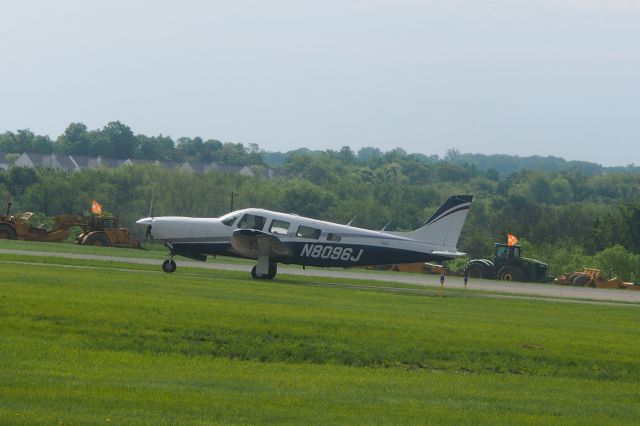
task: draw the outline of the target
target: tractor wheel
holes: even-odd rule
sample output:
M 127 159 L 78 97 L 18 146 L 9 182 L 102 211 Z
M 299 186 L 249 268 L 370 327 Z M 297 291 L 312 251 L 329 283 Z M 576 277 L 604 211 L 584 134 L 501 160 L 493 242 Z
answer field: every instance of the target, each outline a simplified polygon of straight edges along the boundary
M 111 245 L 110 242 L 106 236 L 98 233 L 99 234 L 93 234 L 86 238 L 84 245 L 98 246 L 107 247 Z
M 473 278 L 490 278 L 490 274 L 488 270 L 489 268 L 481 264 L 477 263 L 473 263 L 467 265 L 464 272 L 465 276 Z
M 521 269 L 517 267 L 513 266 L 504 266 L 498 271 L 497 276 L 498 280 L 510 282 L 515 281 L 521 281 L 523 277 L 523 273 Z
M 6 239 L 15 240 L 16 238 L 16 233 L 14 229 L 10 226 L 6 224 L 0 224 L 0 239 Z
M 580 286 L 584 286 L 589 284 L 591 280 L 591 277 L 587 275 L 578 274 L 573 278 L 572 283 L 573 285 Z

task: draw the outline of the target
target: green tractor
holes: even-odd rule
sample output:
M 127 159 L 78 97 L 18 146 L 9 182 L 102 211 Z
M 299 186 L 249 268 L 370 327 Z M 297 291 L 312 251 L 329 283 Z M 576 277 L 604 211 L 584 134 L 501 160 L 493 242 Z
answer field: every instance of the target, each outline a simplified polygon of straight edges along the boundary
M 548 264 L 534 259 L 530 259 L 522 257 L 522 247 L 519 245 L 511 245 L 495 243 L 496 252 L 493 261 L 485 259 L 474 259 L 469 261 L 465 268 L 465 275 L 471 277 L 475 278 L 496 279 L 509 282 L 513 281 L 536 282 L 549 282 L 554 278 L 547 276 L 548 268 Z

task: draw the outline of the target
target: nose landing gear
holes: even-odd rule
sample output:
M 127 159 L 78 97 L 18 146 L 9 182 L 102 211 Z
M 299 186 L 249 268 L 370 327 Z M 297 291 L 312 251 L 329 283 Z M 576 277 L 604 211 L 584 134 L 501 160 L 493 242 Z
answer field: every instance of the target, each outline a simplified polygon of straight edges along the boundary
M 162 270 L 166 273 L 172 273 L 176 271 L 177 267 L 176 262 L 172 259 L 175 255 L 175 253 L 174 249 L 172 245 L 168 243 L 165 243 L 165 246 L 169 249 L 170 253 L 169 254 L 169 258 L 162 263 Z
M 169 259 L 165 260 L 162 264 L 162 270 L 167 273 L 172 273 L 176 271 L 177 267 L 176 263 L 173 259 L 172 257 Z

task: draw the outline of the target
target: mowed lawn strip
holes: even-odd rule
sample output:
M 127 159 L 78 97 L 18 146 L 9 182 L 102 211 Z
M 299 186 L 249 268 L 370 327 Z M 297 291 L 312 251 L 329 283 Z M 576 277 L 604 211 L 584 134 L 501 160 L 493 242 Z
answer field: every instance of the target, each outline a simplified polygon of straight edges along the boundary
M 200 275 L 151 273 L 140 271 L 68 269 L 54 266 L 4 264 L 0 264 L 0 422 L 23 423 L 62 421 L 81 423 L 106 421 L 162 423 L 228 422 L 233 423 L 289 422 L 434 423 L 601 423 L 607 421 L 634 423 L 640 416 L 637 401 L 637 384 L 640 379 L 638 306 L 605 306 L 534 301 L 427 296 L 305 286 L 303 277 L 266 282 L 250 280 L 244 273 L 214 272 Z

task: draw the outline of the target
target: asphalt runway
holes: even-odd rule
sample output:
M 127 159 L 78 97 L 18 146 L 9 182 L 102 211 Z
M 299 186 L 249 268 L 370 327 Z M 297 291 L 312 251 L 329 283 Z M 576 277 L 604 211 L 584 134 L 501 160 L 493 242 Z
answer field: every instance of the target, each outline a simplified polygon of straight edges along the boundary
M 479 290 L 511 295 L 530 296 L 558 299 L 568 299 L 640 304 L 640 291 L 636 290 L 614 289 L 603 289 L 532 283 L 506 283 L 501 281 L 478 279 L 469 279 L 468 289 Z M 369 281 L 410 284 L 434 288 L 440 288 L 439 276 L 432 275 L 409 274 L 386 271 L 376 271 L 357 269 L 334 269 L 308 268 L 304 271 L 301 267 L 278 265 L 278 274 L 286 274 L 309 277 L 323 277 L 341 279 L 355 279 Z M 68 253 L 45 252 L 0 249 L 0 254 L 12 254 L 39 257 L 54 257 L 78 259 L 111 261 L 124 263 L 157 265 L 159 271 L 162 260 L 156 259 L 135 258 Z M 243 271 L 249 274 L 251 269 L 251 265 L 212 261 L 202 262 L 186 260 L 175 258 L 179 272 L 182 267 L 237 271 Z M 462 277 L 446 276 L 444 289 L 464 289 Z

